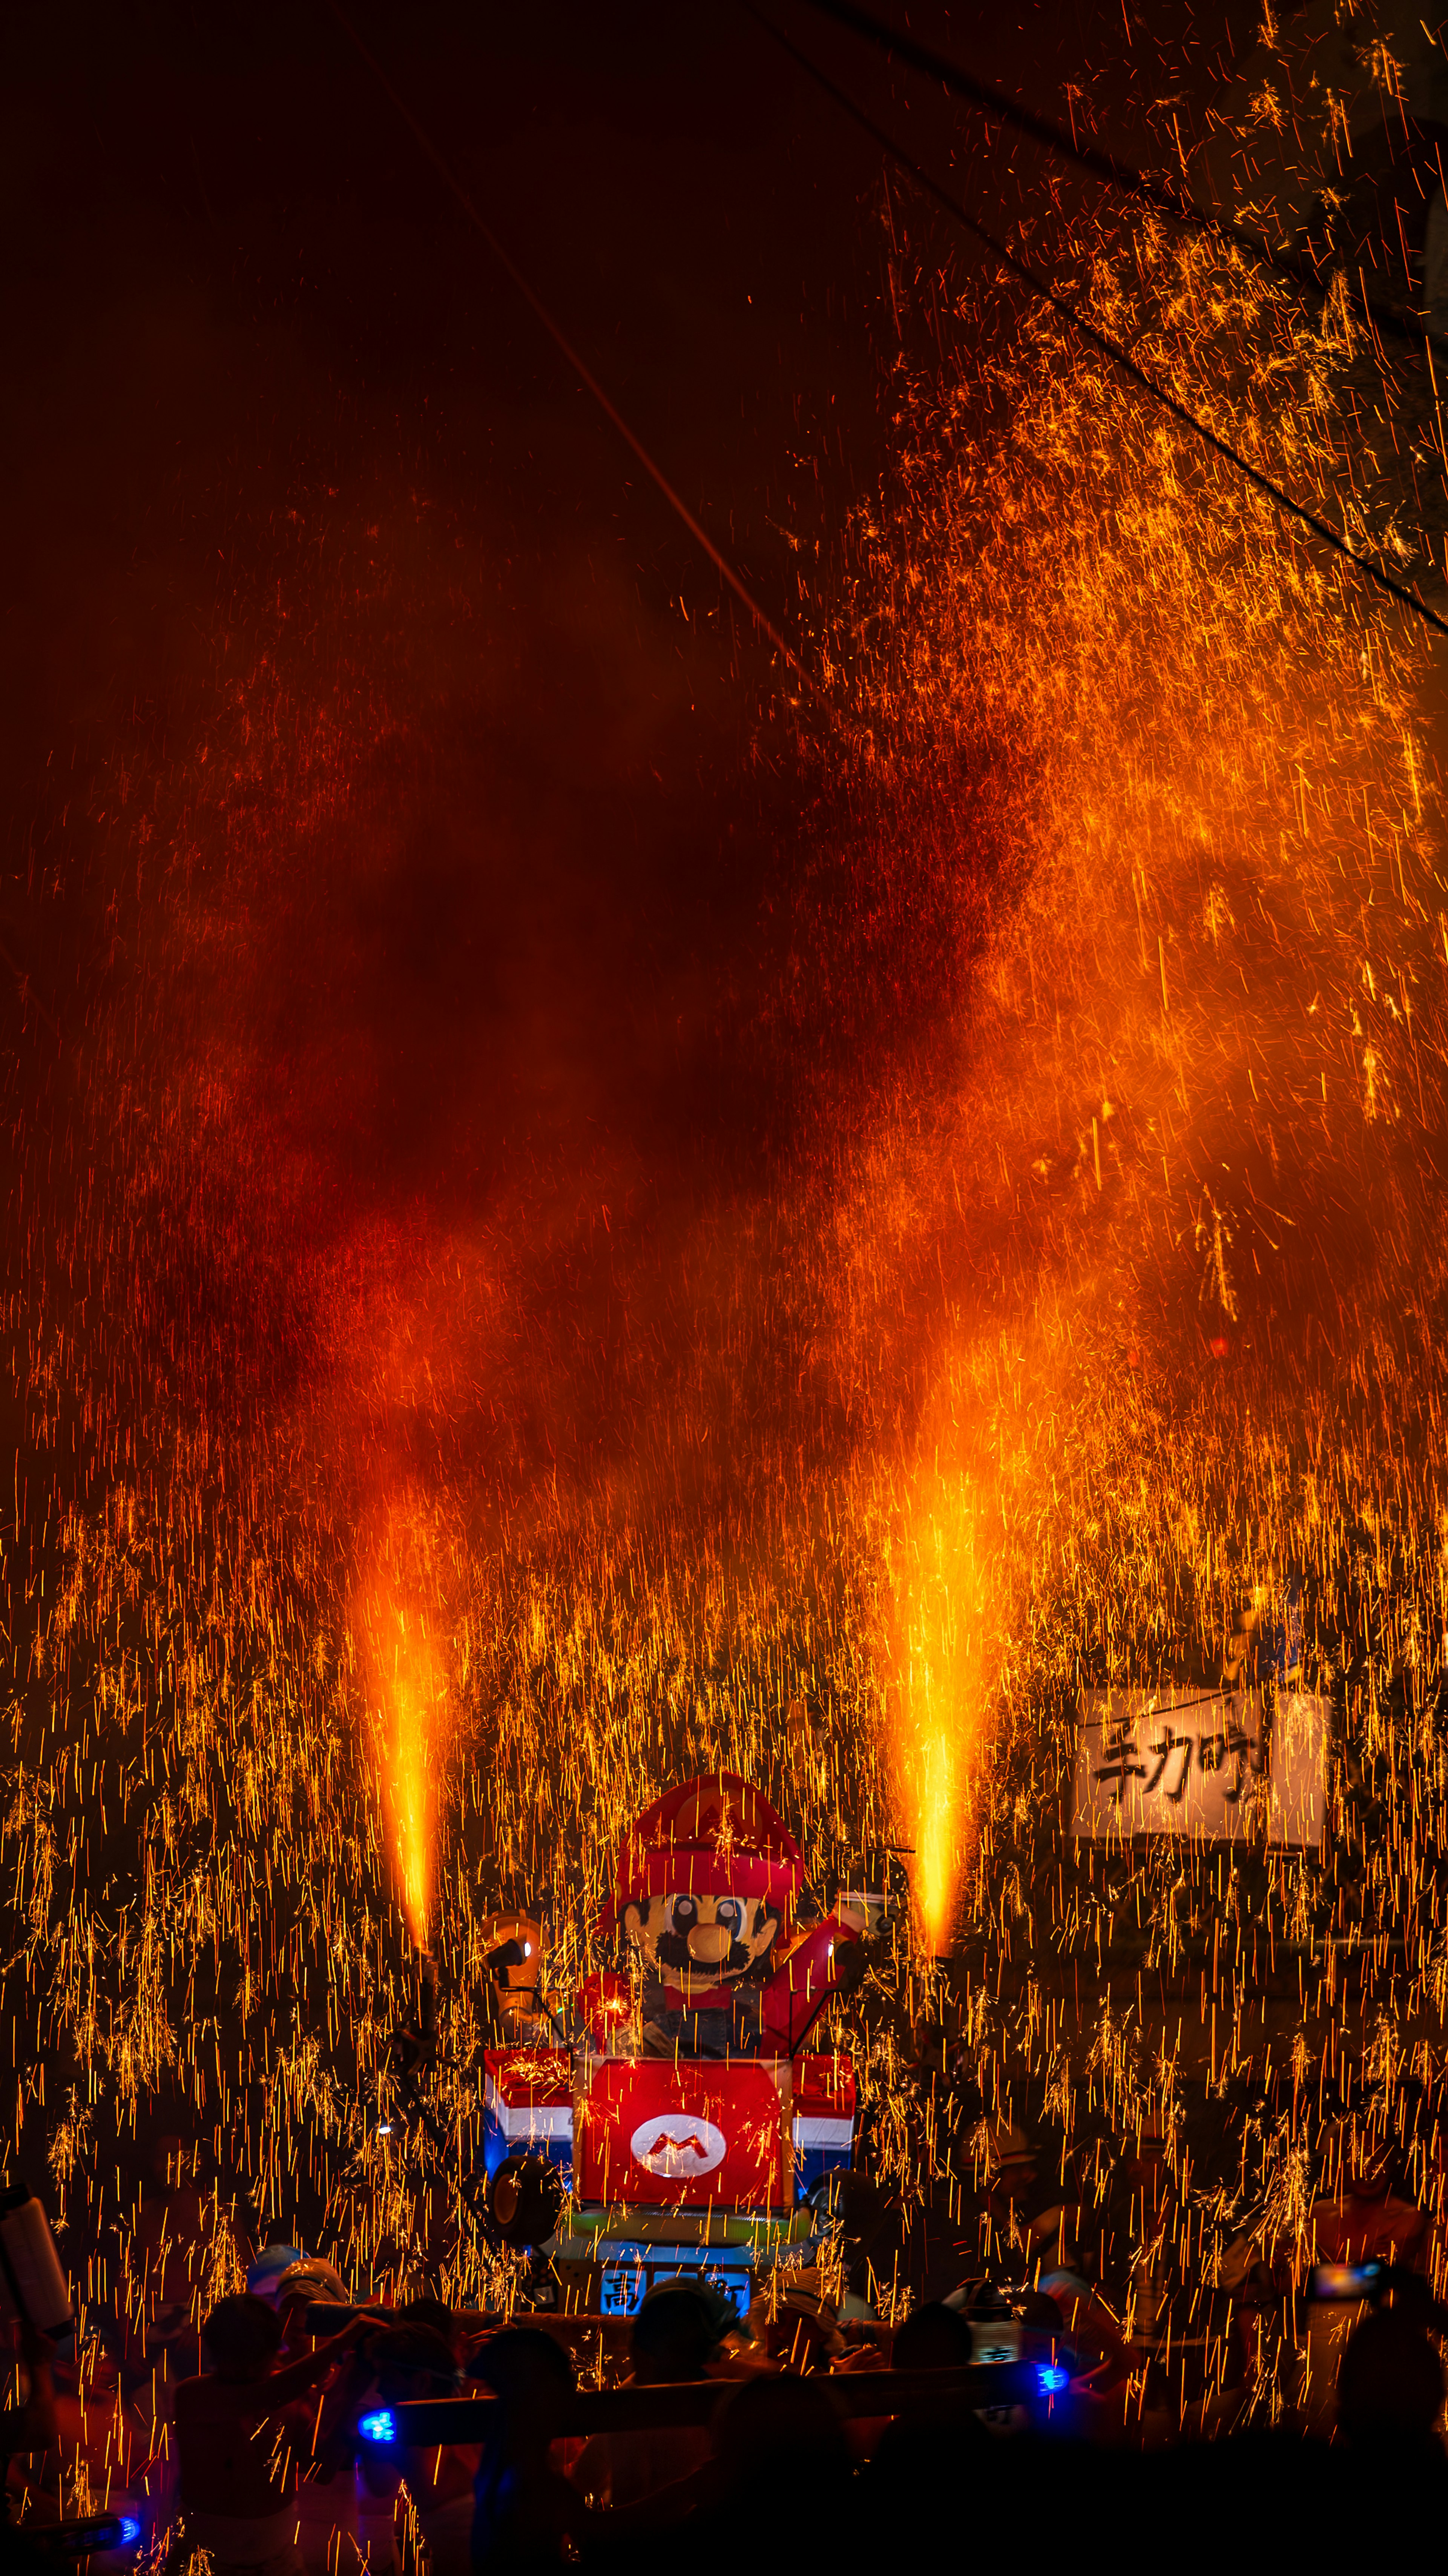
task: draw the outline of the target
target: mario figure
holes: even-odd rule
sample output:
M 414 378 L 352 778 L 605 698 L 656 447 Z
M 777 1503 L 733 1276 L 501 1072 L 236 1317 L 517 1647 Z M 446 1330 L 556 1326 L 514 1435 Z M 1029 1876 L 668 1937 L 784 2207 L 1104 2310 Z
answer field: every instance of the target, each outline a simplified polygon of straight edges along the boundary
M 694 1779 L 668 1793 L 633 1824 L 620 1845 L 614 1898 L 603 1919 L 621 1922 L 643 1964 L 643 2054 L 667 2058 L 795 2057 L 831 1996 L 851 1991 L 866 1971 L 865 1937 L 883 1913 L 883 1898 L 845 1899 L 827 1919 L 792 1932 L 790 1912 L 802 1878 L 799 1847 L 766 1797 L 737 1774 L 720 1771 Z

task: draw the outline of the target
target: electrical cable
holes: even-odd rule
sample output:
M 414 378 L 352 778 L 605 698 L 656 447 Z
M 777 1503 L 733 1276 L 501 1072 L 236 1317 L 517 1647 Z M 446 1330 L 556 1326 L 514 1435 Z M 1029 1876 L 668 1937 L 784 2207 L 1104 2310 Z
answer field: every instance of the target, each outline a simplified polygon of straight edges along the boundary
M 453 173 L 437 146 L 407 105 L 336 0 L 328 0 L 335 17 L 465 215 L 523 297 L 584 387 L 589 391 L 675 513 L 755 623 L 803 685 L 813 693 L 817 684 L 718 547 L 714 544 L 567 337 Z
M 1081 141 L 1070 131 L 1027 107 L 906 34 L 900 33 L 848 0 L 808 0 L 817 11 L 931 79 L 1113 187 L 1185 227 L 1208 233 L 1242 250 L 1300 289 L 1323 298 L 1328 291 L 1315 264 L 1278 253 L 1265 238 L 1175 195 L 1136 166 Z M 1423 334 L 1400 315 L 1371 301 L 1363 288 L 1363 303 L 1379 328 L 1416 342 Z
M 889 158 L 931 196 L 1037 299 L 1046 303 L 1064 325 L 1112 361 L 1125 376 L 1290 517 L 1309 530 L 1387 596 L 1412 610 L 1436 631 L 1448 637 L 1448 624 L 1419 595 L 1349 545 L 1325 520 L 1296 500 L 1138 365 L 1123 346 L 1101 330 L 979 222 L 883 128 L 749 0 L 739 0 L 746 13 L 876 142 Z

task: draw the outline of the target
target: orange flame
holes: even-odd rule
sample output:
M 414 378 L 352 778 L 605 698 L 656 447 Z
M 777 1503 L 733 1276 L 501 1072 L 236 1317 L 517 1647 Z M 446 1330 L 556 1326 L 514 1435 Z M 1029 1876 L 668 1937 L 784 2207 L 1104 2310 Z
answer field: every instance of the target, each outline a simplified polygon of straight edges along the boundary
M 413 1937 L 422 1949 L 428 1946 L 434 1882 L 437 1817 L 437 1781 L 447 1747 L 447 1674 L 439 1647 L 434 1589 L 429 1581 L 425 1534 L 406 1498 L 390 1507 L 367 1573 L 353 1596 L 353 1617 L 361 1654 L 380 1795 L 398 1893 Z
M 969 1792 L 971 1767 L 982 1737 L 986 1717 L 985 1630 L 986 1602 L 979 1495 L 968 1476 L 934 1467 L 918 1481 L 915 1508 L 894 1561 L 898 1719 L 896 1743 L 897 1788 L 915 1855 L 913 1891 L 933 1954 L 948 1948 L 961 1874 L 972 1838 Z

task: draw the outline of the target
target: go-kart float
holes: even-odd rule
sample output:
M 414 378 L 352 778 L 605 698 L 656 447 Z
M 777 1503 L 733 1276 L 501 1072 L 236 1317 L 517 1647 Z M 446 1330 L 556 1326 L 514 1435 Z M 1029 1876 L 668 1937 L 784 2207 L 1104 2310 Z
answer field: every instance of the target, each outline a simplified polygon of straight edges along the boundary
M 884 1913 L 882 1896 L 843 1895 L 827 1918 L 802 1926 L 793 1921 L 802 1875 L 799 1848 L 770 1802 L 740 1775 L 718 1771 L 672 1789 L 633 1824 L 620 1843 L 613 1895 L 598 1928 L 623 1928 L 642 1964 L 641 2010 L 629 1978 L 607 1971 L 588 1978 L 566 2019 L 541 2007 L 541 1927 L 526 1915 L 494 1918 L 489 1966 L 508 2045 L 486 2050 L 484 2151 L 490 2212 L 505 2241 L 535 2245 L 542 2260 L 534 2296 L 575 2313 L 632 2314 L 654 2279 L 687 2271 L 708 2277 L 744 2313 L 761 2273 L 804 2264 L 820 2230 L 813 2200 L 830 2175 L 851 2164 L 856 2086 L 848 2058 L 809 2049 L 809 2038 L 831 1998 L 851 1991 L 866 1969 L 865 1939 Z

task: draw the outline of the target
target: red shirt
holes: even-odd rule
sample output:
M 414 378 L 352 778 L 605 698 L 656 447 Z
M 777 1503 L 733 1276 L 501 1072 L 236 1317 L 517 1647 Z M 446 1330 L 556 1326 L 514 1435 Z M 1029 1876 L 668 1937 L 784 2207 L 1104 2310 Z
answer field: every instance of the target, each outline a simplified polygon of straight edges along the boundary
M 1335 2201 L 1318 2201 L 1312 2209 L 1312 2226 L 1318 2261 L 1334 2264 L 1360 2264 L 1374 2259 L 1416 2266 L 1421 2259 L 1430 2223 L 1428 2213 L 1389 2194 L 1359 2198 L 1349 2193 Z

